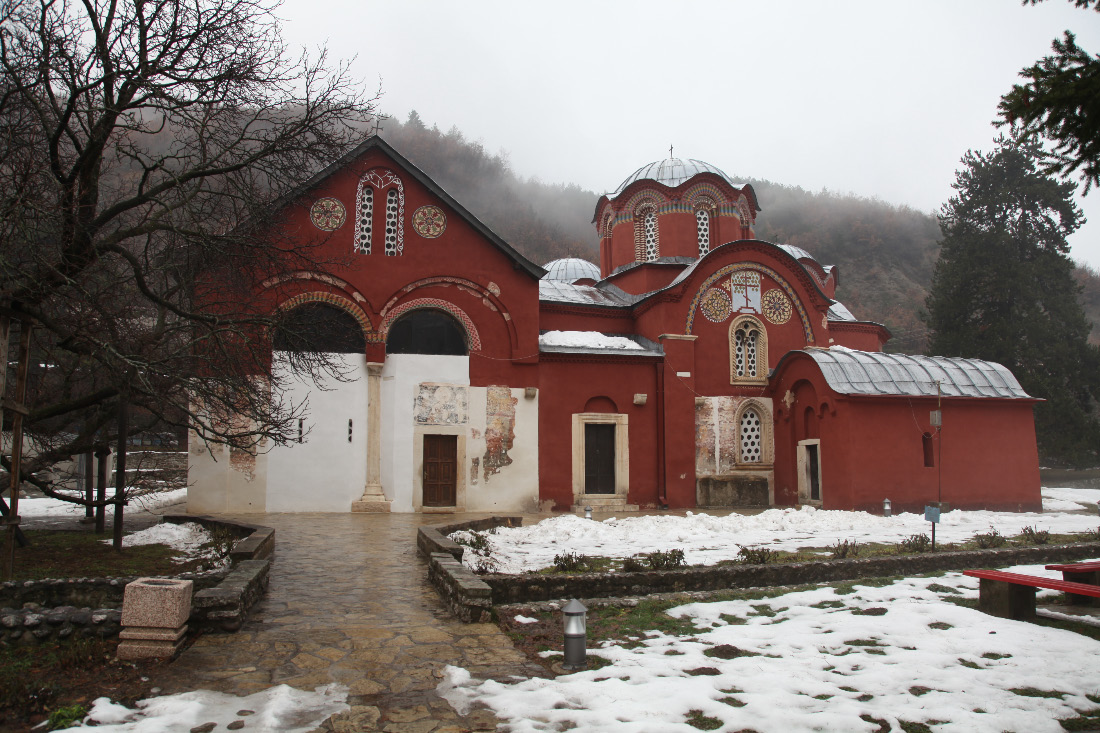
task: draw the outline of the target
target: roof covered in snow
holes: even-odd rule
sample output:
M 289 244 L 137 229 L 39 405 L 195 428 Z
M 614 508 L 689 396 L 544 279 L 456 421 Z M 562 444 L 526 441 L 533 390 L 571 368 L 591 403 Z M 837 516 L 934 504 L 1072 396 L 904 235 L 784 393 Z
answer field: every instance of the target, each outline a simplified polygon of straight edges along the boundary
M 572 283 L 578 279 L 587 278 L 597 281 L 601 279 L 600 270 L 598 266 L 586 260 L 578 258 L 561 258 L 548 263 L 543 267 L 548 271 L 543 279 Z
M 722 170 L 706 162 L 694 159 L 669 158 L 647 164 L 638 169 L 624 180 L 613 193 L 608 194 L 608 198 L 614 198 L 624 191 L 631 184 L 640 180 L 651 180 L 669 187 L 676 187 L 696 175 L 704 172 L 718 175 L 735 188 L 742 188 L 744 184 L 736 183 Z
M 560 280 L 553 280 L 548 278 L 539 281 L 539 301 L 570 304 L 604 306 L 609 307 L 628 307 L 636 301 L 638 297 L 631 296 L 615 286 L 609 285 L 596 286 L 584 285 L 579 285 Z
M 540 352 L 547 353 L 592 353 L 651 356 L 663 356 L 663 350 L 659 345 L 643 337 L 632 334 L 610 334 L 592 331 L 564 331 L 552 330 L 541 333 L 539 338 Z
M 1025 398 L 1029 397 L 1008 369 L 997 363 L 973 359 L 866 352 L 835 346 L 828 349 L 809 348 L 803 351 L 817 363 L 831 389 L 841 394 L 937 396 L 937 381 L 943 397 L 972 397 Z
M 828 308 L 827 317 L 829 321 L 856 321 L 858 320 L 840 301 L 836 301 Z

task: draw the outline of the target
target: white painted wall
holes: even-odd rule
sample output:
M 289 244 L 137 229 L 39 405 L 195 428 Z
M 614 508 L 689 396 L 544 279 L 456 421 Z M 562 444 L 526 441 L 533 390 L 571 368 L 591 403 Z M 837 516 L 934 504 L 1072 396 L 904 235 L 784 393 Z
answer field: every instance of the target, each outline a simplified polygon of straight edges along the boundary
M 366 480 L 368 418 L 367 413 L 367 374 L 365 356 L 352 354 L 328 354 L 328 358 L 338 365 L 348 381 L 325 380 L 322 388 L 290 372 L 285 353 L 275 351 L 273 368 L 286 378 L 288 387 L 284 398 L 296 404 L 309 400 L 303 422 L 303 442 L 273 447 L 267 454 L 267 484 L 266 511 L 271 512 L 349 512 L 352 503 L 362 496 Z M 347 439 L 349 418 L 352 422 L 351 442 Z
M 386 497 L 392 500 L 391 512 L 414 512 L 413 492 L 414 476 L 418 467 L 414 466 L 414 414 L 415 400 L 421 383 L 436 383 L 460 385 L 469 385 L 469 356 L 389 354 L 382 370 L 381 449 L 381 481 Z
M 470 390 L 470 434 L 468 438 L 465 465 L 458 468 L 466 473 L 466 511 L 521 512 L 537 512 L 539 499 L 538 428 L 538 397 L 526 398 L 524 388 L 514 388 L 509 391 L 515 400 L 514 443 L 508 454 L 513 462 L 485 478 L 485 443 L 487 388 L 477 387 Z M 476 457 L 480 459 L 476 478 L 471 471 L 472 460 Z

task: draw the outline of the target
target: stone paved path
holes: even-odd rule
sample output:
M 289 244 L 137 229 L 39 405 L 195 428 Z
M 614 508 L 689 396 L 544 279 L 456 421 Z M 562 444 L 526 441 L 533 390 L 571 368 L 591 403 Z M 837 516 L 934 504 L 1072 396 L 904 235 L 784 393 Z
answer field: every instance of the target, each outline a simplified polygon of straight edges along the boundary
M 243 521 L 276 528 L 276 549 L 268 593 L 256 606 L 249 620 L 237 634 L 202 636 L 153 680 L 166 694 L 204 688 L 243 696 L 282 683 L 308 691 L 334 681 L 349 687 L 351 710 L 329 719 L 321 728 L 330 731 L 384 731 L 388 733 L 456 733 L 473 730 L 495 730 L 497 721 L 488 710 L 475 710 L 463 718 L 434 692 L 446 664 L 464 667 L 475 677 L 503 680 L 513 676 L 543 675 L 542 667 L 530 663 L 493 624 L 464 624 L 449 615 L 426 579 L 426 562 L 415 553 L 416 526 L 463 519 L 466 515 L 271 514 L 240 516 Z

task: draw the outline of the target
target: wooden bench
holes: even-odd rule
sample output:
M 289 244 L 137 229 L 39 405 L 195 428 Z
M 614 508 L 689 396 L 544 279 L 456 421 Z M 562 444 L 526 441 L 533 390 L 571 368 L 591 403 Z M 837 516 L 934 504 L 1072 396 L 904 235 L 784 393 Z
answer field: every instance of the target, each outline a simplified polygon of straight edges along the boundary
M 1064 581 L 1082 583 L 1100 586 L 1100 560 L 1091 562 L 1047 565 L 1046 569 L 1062 572 Z M 1085 605 L 1100 605 L 1100 599 L 1076 594 L 1067 594 L 1067 598 L 1071 603 Z
M 1089 584 L 987 569 L 965 570 L 963 575 L 980 578 L 979 595 L 979 609 L 992 615 L 1018 620 L 1034 620 L 1036 616 L 1036 589 L 1043 588 L 1062 591 L 1072 595 L 1094 597 L 1100 597 L 1100 586 Z

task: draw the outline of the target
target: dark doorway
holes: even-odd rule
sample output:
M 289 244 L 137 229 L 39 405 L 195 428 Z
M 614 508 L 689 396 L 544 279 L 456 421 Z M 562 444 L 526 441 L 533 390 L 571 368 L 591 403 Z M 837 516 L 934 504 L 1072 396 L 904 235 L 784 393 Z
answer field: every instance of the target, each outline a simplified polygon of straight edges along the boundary
M 820 486 L 819 455 L 819 444 L 810 444 L 806 446 L 807 452 L 807 463 L 809 475 L 810 500 L 814 501 L 819 501 L 821 497 Z
M 585 494 L 615 494 L 615 450 L 616 424 L 587 423 L 585 427 Z
M 423 507 L 454 507 L 456 503 L 457 449 L 457 435 L 425 435 L 423 446 Z

